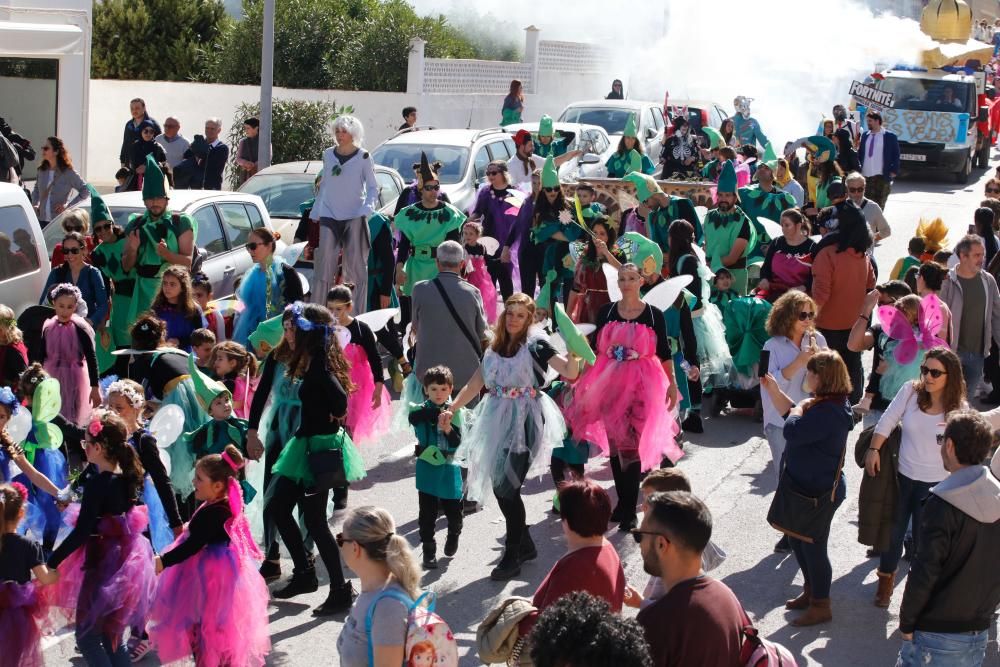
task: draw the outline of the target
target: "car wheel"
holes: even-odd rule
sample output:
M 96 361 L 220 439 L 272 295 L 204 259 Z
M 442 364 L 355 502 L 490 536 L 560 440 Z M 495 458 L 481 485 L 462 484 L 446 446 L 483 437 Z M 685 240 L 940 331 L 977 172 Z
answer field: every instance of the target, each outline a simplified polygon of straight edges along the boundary
M 956 182 L 963 185 L 968 183 L 971 174 L 973 158 L 970 155 L 966 160 L 962 169 L 955 174 Z

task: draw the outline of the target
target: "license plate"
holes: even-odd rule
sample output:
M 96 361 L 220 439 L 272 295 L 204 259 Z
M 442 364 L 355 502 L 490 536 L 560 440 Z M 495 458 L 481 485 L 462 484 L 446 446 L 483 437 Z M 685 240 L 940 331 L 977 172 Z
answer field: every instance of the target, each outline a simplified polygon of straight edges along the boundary
M 908 161 L 922 162 L 926 162 L 928 156 L 921 154 L 901 154 L 900 156 L 901 160 Z

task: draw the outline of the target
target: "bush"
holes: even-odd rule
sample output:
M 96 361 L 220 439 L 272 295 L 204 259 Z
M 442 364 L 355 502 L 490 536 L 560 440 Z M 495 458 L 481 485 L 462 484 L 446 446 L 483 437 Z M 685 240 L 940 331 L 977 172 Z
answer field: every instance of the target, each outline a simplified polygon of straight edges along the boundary
M 333 144 L 333 137 L 328 131 L 330 121 L 340 115 L 354 113 L 351 106 L 337 107 L 335 103 L 298 100 L 272 100 L 272 164 L 305 160 L 318 160 L 324 149 Z M 231 156 L 235 159 L 239 142 L 245 137 L 243 122 L 248 118 L 260 116 L 260 103 L 240 104 L 236 111 L 227 138 Z M 238 183 L 236 170 L 232 168 L 229 172 L 230 186 L 235 188 Z

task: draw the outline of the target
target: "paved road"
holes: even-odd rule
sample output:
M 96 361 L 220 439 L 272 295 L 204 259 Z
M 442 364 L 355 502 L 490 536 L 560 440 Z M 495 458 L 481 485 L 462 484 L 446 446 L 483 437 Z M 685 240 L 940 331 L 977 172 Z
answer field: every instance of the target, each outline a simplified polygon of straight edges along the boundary
M 777 535 L 764 521 L 775 484 L 768 447 L 760 436 L 761 426 L 744 415 L 726 415 L 706 422 L 706 433 L 691 438 L 680 466 L 690 475 L 695 492 L 707 502 L 714 516 L 714 539 L 730 556 L 714 574 L 733 589 L 766 635 L 790 647 L 803 665 L 848 666 L 894 665 L 899 643 L 897 628 L 900 587 L 889 610 L 876 609 L 870 602 L 875 590 L 875 560 L 865 560 L 865 548 L 856 542 L 857 495 L 861 471 L 849 461 L 846 467 L 849 493 L 835 520 L 830 541 L 834 575 L 832 591 L 834 622 L 817 628 L 796 629 L 788 625 L 783 601 L 798 594 L 801 583 L 793 557 L 771 552 Z M 505 584 L 490 581 L 487 574 L 502 553 L 502 518 L 495 505 L 467 518 L 459 552 L 452 560 L 440 559 L 441 569 L 425 575 L 424 584 L 439 595 L 438 609 L 457 633 L 464 667 L 479 664 L 473 648 L 476 625 L 497 600 L 509 595 L 531 596 L 549 568 L 564 550 L 559 521 L 547 511 L 553 490 L 548 477 L 525 484 L 525 500 L 540 558 L 524 567 L 521 576 Z M 963 187 L 944 180 L 898 181 L 885 212 L 894 232 L 875 252 L 884 276 L 904 251 L 920 216 L 940 216 L 955 230 L 950 237 L 952 244 L 962 235 L 981 196 L 985 175 L 977 171 L 978 181 Z M 412 439 L 408 433 L 394 433 L 363 452 L 369 469 L 368 478 L 351 489 L 351 505 L 374 504 L 388 508 L 396 517 L 399 531 L 417 548 L 416 493 L 413 483 Z M 321 593 L 276 603 L 270 607 L 273 650 L 268 664 L 296 666 L 337 663 L 336 642 L 344 617 L 317 621 L 309 612 L 324 599 Z M 637 546 L 630 538 L 614 531 L 607 536 L 619 549 L 629 582 L 641 588 L 646 579 Z M 64 664 L 73 657 L 73 642 L 67 638 L 47 651 L 48 664 Z M 611 487 L 610 471 L 603 460 L 588 466 L 588 475 Z M 1000 665 L 995 641 L 990 647 L 986 665 Z M 345 513 L 339 511 L 331 520 L 336 533 Z M 444 543 L 444 518 L 439 523 L 439 547 Z M 144 664 L 157 664 L 152 656 Z

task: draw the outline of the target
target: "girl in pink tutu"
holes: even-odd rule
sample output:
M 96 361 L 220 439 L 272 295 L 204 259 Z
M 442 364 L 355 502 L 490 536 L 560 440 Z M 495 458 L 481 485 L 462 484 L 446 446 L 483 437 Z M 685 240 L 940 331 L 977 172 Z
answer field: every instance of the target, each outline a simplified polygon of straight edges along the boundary
M 155 567 L 160 579 L 147 630 L 161 662 L 170 663 L 193 655 L 197 666 L 225 665 L 247 667 L 263 665 L 270 648 L 267 608 L 269 592 L 255 565 L 264 558 L 251 537 L 249 524 L 243 512 L 243 499 L 237 475 L 244 465 L 244 458 L 235 446 L 229 444 L 222 454 L 211 454 L 200 459 L 195 468 L 195 497 L 202 502 L 178 540 L 163 555 L 156 558 Z
M 49 375 L 59 381 L 62 403 L 61 414 L 70 422 L 83 427 L 89 420 L 91 408 L 100 406 L 101 398 L 98 382 L 98 370 L 94 342 L 94 331 L 85 319 L 76 314 L 77 305 L 82 301 L 81 291 L 69 282 L 56 285 L 48 295 L 56 313 L 44 323 L 42 329 L 42 343 L 39 347 L 40 361 Z
M 484 229 L 479 222 L 469 221 L 463 225 L 463 243 L 468 258 L 464 278 L 471 284 L 478 288 L 482 297 L 486 317 L 489 324 L 494 324 L 497 316 L 497 290 L 487 269 L 485 259 L 487 251 L 484 245 L 478 242 Z
M 55 583 L 59 575 L 45 566 L 42 545 L 16 533 L 18 525 L 24 518 L 27 499 L 27 488 L 16 482 L 12 484 L 0 484 L 0 637 L 3 641 L 3 649 L 0 653 L 0 667 L 40 667 L 44 665 L 41 644 L 42 625 L 47 615 L 46 596 L 35 586 Z
M 233 412 L 239 419 L 247 419 L 258 381 L 258 363 L 256 357 L 242 345 L 234 341 L 225 341 L 215 345 L 212 352 L 212 365 L 216 378 L 223 383 L 233 396 Z
M 144 627 L 156 588 L 152 546 L 143 534 L 148 525 L 146 507 L 137 505 L 143 486 L 143 472 L 136 451 L 127 441 L 128 433 L 124 421 L 117 415 L 102 410 L 95 412 L 86 429 L 84 452 L 92 468 L 84 484 L 80 504 L 67 510 L 79 509 L 73 529 L 54 551 L 46 564 L 60 573 L 53 604 L 60 607 L 69 620 L 75 620 L 75 634 L 78 647 L 88 665 L 126 665 L 130 662 L 123 636 L 127 627 Z
M 347 415 L 345 425 L 352 440 L 357 444 L 364 444 L 388 432 L 392 418 L 391 399 L 383 381 L 383 367 L 375 335 L 369 326 L 351 315 L 353 307 L 351 289 L 344 285 L 339 285 L 329 290 L 326 302 L 338 325 L 347 329 L 350 334 L 350 341 L 343 352 L 351 366 L 350 377 L 356 388 L 349 396 Z
M 619 522 L 619 530 L 627 531 L 637 527 L 636 510 L 641 472 L 658 466 L 665 456 L 676 462 L 683 454 L 674 441 L 678 430 L 675 418 L 676 394 L 672 374 L 670 346 L 663 313 L 640 299 L 639 290 L 645 280 L 636 264 L 626 263 L 618 271 L 618 283 L 623 298 L 600 309 L 596 324 L 596 362 L 575 385 L 573 401 L 564 413 L 571 429 L 578 439 L 595 443 L 609 456 L 619 501 L 611 520 Z

